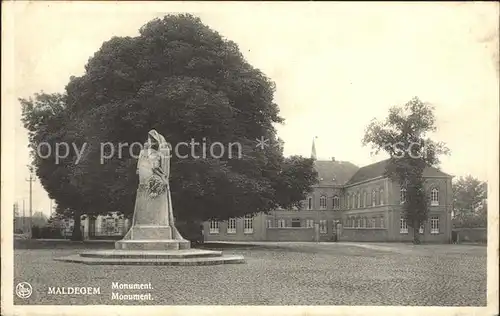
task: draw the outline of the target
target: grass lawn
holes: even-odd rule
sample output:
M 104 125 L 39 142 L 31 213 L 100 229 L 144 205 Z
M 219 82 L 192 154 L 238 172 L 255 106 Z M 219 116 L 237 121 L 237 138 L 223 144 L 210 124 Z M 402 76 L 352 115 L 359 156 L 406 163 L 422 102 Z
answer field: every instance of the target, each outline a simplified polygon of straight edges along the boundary
M 85 305 L 89 304 L 154 305 L 373 305 L 486 306 L 486 247 L 467 245 L 428 245 L 321 243 L 287 243 L 269 246 L 227 245 L 212 244 L 203 247 L 223 250 L 225 254 L 241 254 L 247 259 L 245 264 L 182 267 L 170 266 L 95 266 L 72 263 L 56 262 L 53 258 L 77 253 L 90 249 L 113 249 L 113 243 L 99 242 L 95 243 L 49 242 L 28 246 L 21 240 L 14 251 L 14 287 L 18 282 L 27 281 L 33 286 L 33 295 L 27 299 L 14 298 L 14 304 Z M 100 287 L 100 295 L 60 295 L 48 294 L 48 287 L 71 287 Z M 111 290 L 111 282 L 134 283 L 152 283 L 153 290 Z M 112 292 L 123 294 L 140 294 L 151 293 L 152 301 L 122 301 L 112 300 Z

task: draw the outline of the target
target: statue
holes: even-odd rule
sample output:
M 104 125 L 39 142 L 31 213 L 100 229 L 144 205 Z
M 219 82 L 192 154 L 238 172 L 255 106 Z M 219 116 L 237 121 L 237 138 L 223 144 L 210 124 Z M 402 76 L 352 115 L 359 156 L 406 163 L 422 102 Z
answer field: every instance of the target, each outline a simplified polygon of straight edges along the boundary
M 164 137 L 155 130 L 151 130 L 148 134 L 148 139 L 144 147 L 139 156 L 137 167 L 137 172 L 139 176 L 139 182 L 131 228 L 116 247 L 120 249 L 124 248 L 122 243 L 128 240 L 143 241 L 164 241 L 168 240 L 179 241 L 184 245 L 189 242 L 183 238 L 175 226 L 169 183 L 170 165 L 170 159 L 172 151 L 172 147 L 166 141 Z

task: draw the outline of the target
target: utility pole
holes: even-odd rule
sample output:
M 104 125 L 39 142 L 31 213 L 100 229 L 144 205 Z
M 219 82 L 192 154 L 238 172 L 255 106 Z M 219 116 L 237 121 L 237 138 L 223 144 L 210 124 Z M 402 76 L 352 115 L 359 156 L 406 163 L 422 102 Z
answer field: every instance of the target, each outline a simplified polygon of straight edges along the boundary
M 22 217 L 22 224 L 21 222 L 22 228 L 23 233 L 24 235 L 25 223 L 25 201 L 23 198 L 23 202 Z
M 32 185 L 35 180 L 33 174 L 33 166 L 29 165 L 28 164 L 28 168 L 30 172 L 30 178 L 25 180 L 28 181 L 30 186 L 29 201 L 29 228 L 30 238 L 32 238 L 32 215 Z

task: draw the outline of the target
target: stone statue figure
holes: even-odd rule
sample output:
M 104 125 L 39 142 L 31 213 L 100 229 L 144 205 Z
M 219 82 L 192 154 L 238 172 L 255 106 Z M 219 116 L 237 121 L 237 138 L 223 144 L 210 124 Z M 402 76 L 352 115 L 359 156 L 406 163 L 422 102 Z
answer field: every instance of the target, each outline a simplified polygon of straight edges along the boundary
M 174 240 L 187 242 L 180 234 L 175 226 L 169 183 L 170 165 L 170 159 L 172 151 L 172 147 L 166 141 L 164 137 L 155 130 L 151 130 L 148 134 L 148 139 L 140 153 L 137 166 L 137 172 L 139 176 L 139 183 L 136 197 L 134 213 L 131 228 L 124 237 L 122 241 L 131 240 Z

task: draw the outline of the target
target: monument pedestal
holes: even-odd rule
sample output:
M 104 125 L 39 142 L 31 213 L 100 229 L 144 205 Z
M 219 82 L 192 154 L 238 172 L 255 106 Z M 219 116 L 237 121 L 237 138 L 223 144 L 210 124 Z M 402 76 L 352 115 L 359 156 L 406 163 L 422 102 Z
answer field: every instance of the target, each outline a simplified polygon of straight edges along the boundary
M 190 242 L 185 240 L 122 240 L 115 242 L 115 249 L 120 250 L 175 250 L 190 249 Z
M 115 249 L 120 250 L 173 250 L 190 249 L 190 242 L 183 239 L 173 239 L 172 227 L 168 226 L 140 225 L 132 227 L 122 240 L 115 242 Z

